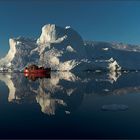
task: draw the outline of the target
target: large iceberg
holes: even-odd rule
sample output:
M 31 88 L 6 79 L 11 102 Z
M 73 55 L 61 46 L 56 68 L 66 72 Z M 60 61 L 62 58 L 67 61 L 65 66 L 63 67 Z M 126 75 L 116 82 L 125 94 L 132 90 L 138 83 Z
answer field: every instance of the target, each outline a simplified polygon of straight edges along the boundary
M 17 70 L 18 71 L 22 71 L 27 65 L 31 64 L 35 64 L 39 66 L 49 67 L 53 70 L 66 71 L 93 70 L 98 71 L 102 71 L 100 70 L 115 72 L 113 71 L 130 70 L 140 70 L 140 63 L 137 62 L 140 60 L 140 47 L 118 43 L 111 43 L 91 41 L 83 41 L 82 37 L 74 30 L 70 26 L 62 27 L 57 26 L 54 24 L 47 24 L 42 27 L 42 33 L 38 39 L 31 39 L 22 37 L 14 38 L 9 39 L 10 49 L 6 56 L 0 60 L 0 71 L 13 71 Z
M 26 65 L 34 63 L 34 64 L 39 65 L 47 66 L 52 68 L 52 70 L 62 70 L 62 71 L 74 69 L 73 68 L 82 62 L 81 60 L 86 57 L 86 52 L 84 47 L 84 43 L 80 35 L 75 31 L 71 28 L 64 28 L 57 26 L 53 24 L 49 24 L 42 27 L 42 32 L 40 36 L 37 40 L 33 40 L 21 37 L 9 40 L 10 44 L 10 49 L 8 53 L 5 57 L 0 60 L 0 66 L 3 67 L 3 65 L 7 66 L 12 66 L 16 69 L 18 70 L 22 70 Z

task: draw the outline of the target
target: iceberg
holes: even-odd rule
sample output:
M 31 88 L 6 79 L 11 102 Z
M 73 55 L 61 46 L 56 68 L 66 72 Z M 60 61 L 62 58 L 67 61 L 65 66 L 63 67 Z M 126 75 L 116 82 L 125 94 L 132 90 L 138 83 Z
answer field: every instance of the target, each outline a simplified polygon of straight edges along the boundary
M 119 71 L 133 70 L 137 71 L 140 70 L 140 63 L 137 62 L 140 60 L 140 46 L 118 43 L 104 42 L 88 41 L 84 41 L 78 32 L 73 29 L 69 26 L 63 27 L 58 26 L 54 24 L 47 24 L 42 27 L 42 32 L 38 39 L 32 39 L 23 37 L 11 38 L 9 40 L 10 49 L 6 56 L 0 60 L 0 70 L 3 71 L 6 69 L 9 71 L 22 71 L 27 65 L 32 64 L 39 65 L 37 66 L 51 67 L 52 70 L 65 71 L 80 71 L 91 70 L 112 71 L 110 72 Z

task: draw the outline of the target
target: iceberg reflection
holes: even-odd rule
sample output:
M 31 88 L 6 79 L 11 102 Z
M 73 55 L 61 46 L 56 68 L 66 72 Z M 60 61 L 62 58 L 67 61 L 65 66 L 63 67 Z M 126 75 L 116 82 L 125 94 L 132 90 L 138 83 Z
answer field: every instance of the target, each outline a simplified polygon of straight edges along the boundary
M 105 95 L 120 95 L 130 93 L 139 93 L 140 91 L 140 80 L 139 82 L 140 73 L 123 73 L 123 74 L 116 72 L 117 73 L 112 72 L 108 73 L 83 72 L 76 73 L 66 72 L 52 72 L 51 74 L 51 78 L 39 78 L 37 79 L 27 78 L 22 74 L 13 73 L 9 74 L 0 74 L 0 80 L 5 83 L 5 84 L 9 90 L 8 101 L 8 102 L 17 103 L 37 103 L 40 107 L 42 112 L 49 115 L 54 115 L 58 113 L 70 114 L 79 107 L 83 100 L 85 94 L 96 94 L 100 96 Z M 134 82 L 131 81 L 136 81 Z

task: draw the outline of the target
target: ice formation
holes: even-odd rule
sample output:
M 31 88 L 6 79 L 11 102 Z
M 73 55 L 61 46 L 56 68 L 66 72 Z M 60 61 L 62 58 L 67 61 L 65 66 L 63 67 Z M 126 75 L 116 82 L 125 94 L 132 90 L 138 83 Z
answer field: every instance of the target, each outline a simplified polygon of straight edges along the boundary
M 24 67 L 29 64 L 34 64 L 46 66 L 52 68 L 52 70 L 58 70 L 67 71 L 71 70 L 75 67 L 80 63 L 82 58 L 86 57 L 86 53 L 83 41 L 80 35 L 75 31 L 71 28 L 64 28 L 57 26 L 53 24 L 49 24 L 42 27 L 42 32 L 40 36 L 37 40 L 33 40 L 20 37 L 15 39 L 10 39 L 10 49 L 8 53 L 4 59 L 3 57 L 0 61 L 0 66 L 3 67 L 3 65 L 9 66 L 13 65 L 16 70 L 23 70 Z
M 140 50 L 138 46 L 127 45 L 125 44 L 90 41 L 83 41 L 82 37 L 74 30 L 69 26 L 64 27 L 60 27 L 54 24 L 47 24 L 42 27 L 42 33 L 38 39 L 31 39 L 22 37 L 14 38 L 9 39 L 10 49 L 6 56 L 0 60 L 0 71 L 23 71 L 24 67 L 30 64 L 35 64 L 39 66 L 51 67 L 52 70 L 66 71 L 85 70 L 101 70 L 99 71 L 105 70 L 110 71 L 133 70 L 140 70 L 140 63 L 136 63 L 140 60 Z

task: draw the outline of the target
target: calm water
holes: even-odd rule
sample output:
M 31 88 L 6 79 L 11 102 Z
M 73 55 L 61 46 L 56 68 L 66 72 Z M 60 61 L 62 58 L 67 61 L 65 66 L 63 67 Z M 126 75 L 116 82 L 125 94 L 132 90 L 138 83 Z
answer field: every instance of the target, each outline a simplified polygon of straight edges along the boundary
M 27 78 L 22 74 L 0 74 L 0 138 L 140 138 L 140 73 L 103 73 L 83 72 L 74 74 L 69 72 L 52 72 L 50 77 L 41 79 Z M 124 105 L 128 107 L 126 110 L 116 109 L 118 110 L 110 109 L 107 111 L 102 110 L 103 105 L 111 105 L 113 104 L 120 105 Z

